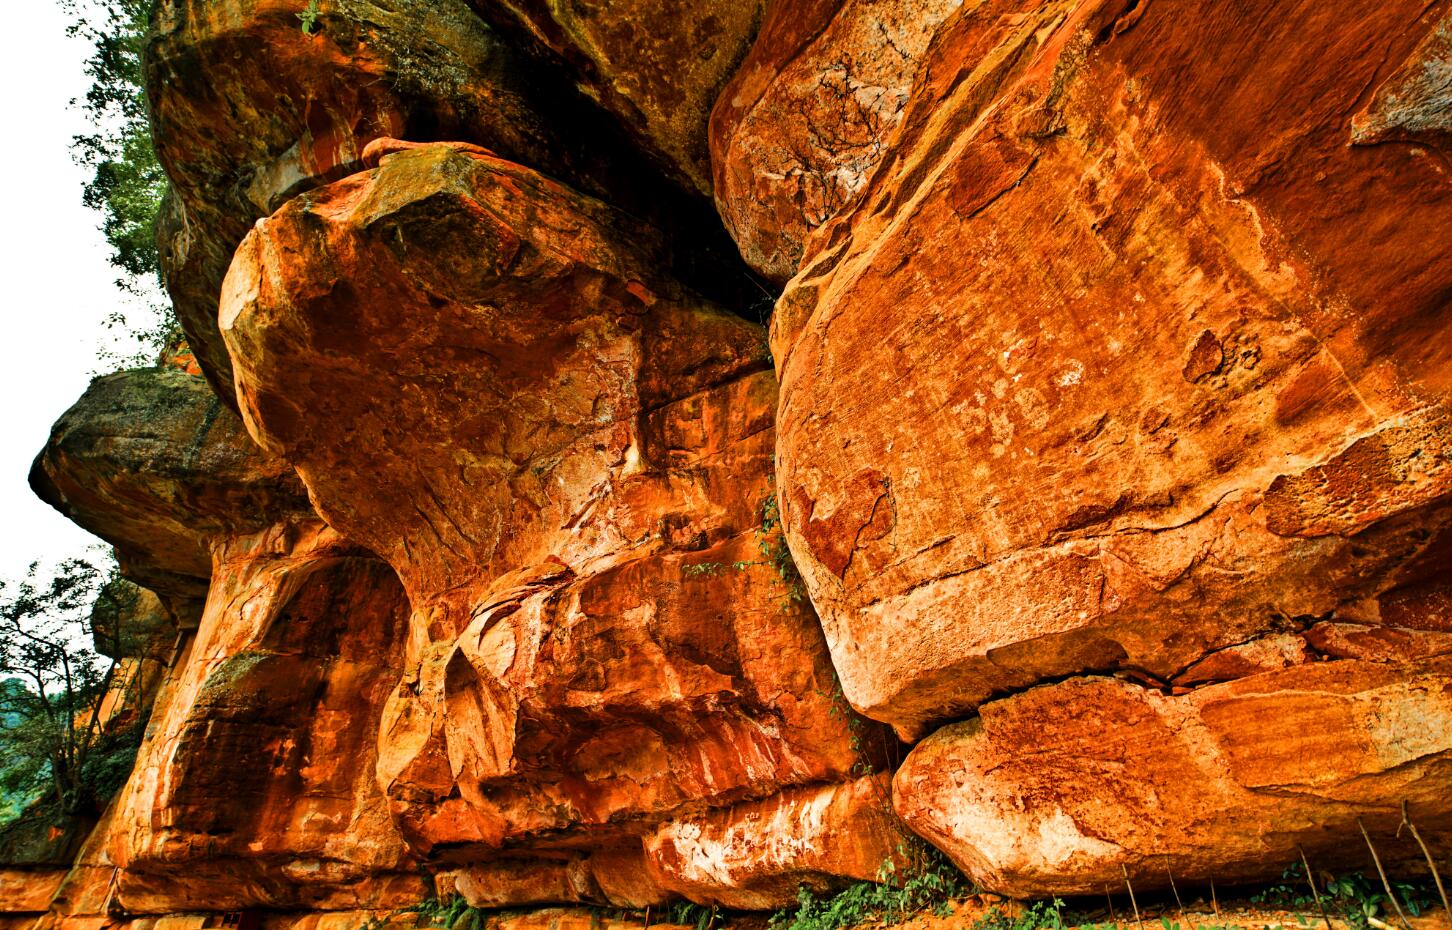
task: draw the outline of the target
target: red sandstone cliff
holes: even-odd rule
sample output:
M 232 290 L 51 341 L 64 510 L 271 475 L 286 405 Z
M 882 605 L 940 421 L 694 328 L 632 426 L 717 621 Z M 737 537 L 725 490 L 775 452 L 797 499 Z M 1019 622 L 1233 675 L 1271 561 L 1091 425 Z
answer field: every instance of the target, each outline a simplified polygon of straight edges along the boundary
M 1161 0 L 828 0 L 685 4 L 474 0 L 325 0 L 317 36 L 299 30 L 294 0 L 159 0 L 146 64 L 158 148 L 173 187 L 159 234 L 172 297 L 204 377 L 169 368 L 104 377 L 60 420 L 31 477 L 40 496 L 116 546 L 126 576 L 153 592 L 179 647 L 145 668 L 161 682 L 137 769 L 67 874 L 5 874 L 0 906 L 50 927 L 96 928 L 171 914 L 266 909 L 288 928 L 329 927 L 454 891 L 476 905 L 781 906 L 809 888 L 877 877 L 916 833 L 988 889 L 1016 895 L 1099 893 L 1105 882 L 1266 878 L 1305 849 L 1324 867 L 1361 866 L 1358 822 L 1388 846 L 1408 803 L 1440 856 L 1452 849 L 1452 447 L 1448 426 L 1452 210 L 1451 2 L 1170 4 Z M 760 296 L 784 285 L 766 333 Z

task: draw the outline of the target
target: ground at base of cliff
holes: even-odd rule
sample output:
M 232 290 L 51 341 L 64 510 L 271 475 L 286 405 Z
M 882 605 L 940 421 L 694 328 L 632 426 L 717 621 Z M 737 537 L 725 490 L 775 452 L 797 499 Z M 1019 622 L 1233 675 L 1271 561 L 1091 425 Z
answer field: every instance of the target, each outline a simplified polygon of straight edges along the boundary
M 1322 912 L 1314 902 L 1293 906 L 1269 905 L 1266 898 L 1286 886 L 1276 886 L 1249 897 L 1228 896 L 1225 901 L 1187 900 L 1182 908 L 1176 901 L 1149 900 L 1136 904 L 1107 899 L 1096 906 L 1089 900 L 1021 902 L 990 894 L 971 894 L 910 915 L 887 915 L 838 926 L 836 930 L 1068 930 L 1376 930 L 1452 930 L 1452 921 L 1441 907 L 1386 914 L 1375 900 L 1362 902 L 1371 913 Z M 446 930 L 794 930 L 804 930 L 786 911 L 778 914 L 736 913 L 700 908 L 685 916 L 667 909 L 664 914 L 585 908 L 548 908 L 529 911 L 493 911 L 429 902 L 418 910 L 385 912 L 371 911 L 252 915 L 196 913 L 140 917 L 88 917 L 36 922 L 39 915 L 0 915 L 0 930 L 301 930 L 425 930 L 434 926 Z

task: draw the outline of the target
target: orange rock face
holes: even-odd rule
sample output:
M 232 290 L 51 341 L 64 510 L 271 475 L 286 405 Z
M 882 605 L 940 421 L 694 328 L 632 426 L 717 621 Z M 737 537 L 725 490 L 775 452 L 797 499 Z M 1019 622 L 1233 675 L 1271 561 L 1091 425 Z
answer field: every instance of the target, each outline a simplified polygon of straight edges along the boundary
M 231 403 L 232 365 L 217 330 L 218 292 L 234 250 L 251 225 L 302 191 L 357 171 L 365 145 L 380 137 L 400 136 L 416 141 L 455 140 L 479 144 L 600 195 L 606 191 L 633 211 L 663 220 L 700 212 L 679 193 L 637 166 L 621 129 L 553 71 L 535 64 L 489 29 L 464 0 L 407 0 L 403 3 L 350 0 L 323 4 L 315 31 L 304 34 L 294 0 L 167 0 L 158 4 L 146 56 L 146 80 L 152 104 L 158 155 L 173 186 L 159 223 L 158 243 L 177 314 L 201 366 L 219 395 Z M 734 58 L 728 47 L 716 71 Z
M 232 534 L 254 532 L 291 513 L 308 511 L 304 490 L 286 462 L 261 454 L 236 415 L 222 407 L 202 379 L 174 369 L 124 371 L 98 379 L 56 424 L 47 445 L 33 465 L 29 481 L 36 494 L 83 527 L 115 546 L 124 572 L 140 584 L 172 600 L 202 599 L 211 573 L 211 546 L 214 539 Z
M 853 201 L 882 159 L 910 98 L 914 75 L 939 24 L 961 4 L 961 0 L 904 3 L 891 0 L 812 0 L 771 4 L 756 44 L 720 97 L 711 116 L 711 146 L 715 198 L 720 215 L 749 265 L 768 279 L 782 284 L 797 271 L 808 235 Z
M 1087 798 L 1114 797 L 1107 826 L 1055 801 L 1008 803 L 1013 777 L 982 789 L 996 799 L 959 816 L 946 798 L 986 757 L 1007 754 L 1012 724 L 991 732 L 992 697 L 1072 674 L 1124 670 L 1152 687 L 1181 689 L 1300 662 L 1272 642 L 1324 619 L 1446 643 L 1445 577 L 1450 491 L 1444 303 L 1452 273 L 1440 233 L 1452 219 L 1452 188 L 1429 134 L 1406 144 L 1370 145 L 1360 127 L 1419 106 L 1405 79 L 1425 58 L 1441 12 L 1401 3 L 1336 16 L 1313 2 L 1278 7 L 1276 31 L 1257 28 L 1258 14 L 1218 6 L 1191 11 L 1158 5 L 999 2 L 964 6 L 937 30 L 894 146 L 854 208 L 822 232 L 778 307 L 772 339 L 782 380 L 777 467 L 788 536 L 824 625 L 846 696 L 860 710 L 916 737 L 982 709 L 982 738 L 968 724 L 926 742 L 897 783 L 898 807 L 989 887 L 1031 892 L 1093 884 L 1159 849 L 1179 872 L 1211 867 L 1177 842 L 1178 817 L 1156 818 L 1149 795 L 1083 789 Z M 1254 856 L 1217 832 L 1196 835 L 1227 870 L 1257 871 L 1317 829 L 1292 801 L 1250 797 L 1236 773 L 1199 815 L 1281 832 Z M 1130 741 L 1126 712 L 1092 724 L 1096 703 L 1065 685 L 1032 693 L 1063 698 L 1065 760 L 1072 740 Z M 1364 717 L 1332 715 L 1305 765 L 1366 745 Z M 1253 735 L 1257 748 L 1300 738 L 1302 718 L 1269 712 Z M 1381 810 L 1401 776 L 1371 767 L 1365 804 Z M 1428 745 L 1427 789 L 1449 793 L 1446 747 Z M 1194 715 L 1199 692 L 1152 712 Z M 1434 693 L 1447 681 L 1440 665 L 1415 674 Z M 1069 841 L 1080 833 L 1105 844 L 1090 855 Z M 1199 782 L 1169 780 L 1161 787 L 1197 794 Z M 1054 779 L 1058 753 L 1033 761 Z
M 1325 662 L 1256 675 L 1171 697 L 1130 682 L 1108 678 L 1077 678 L 990 703 L 975 720 L 942 728 L 915 748 L 895 777 L 898 809 L 907 823 L 988 885 L 1010 895 L 1091 894 L 1122 884 L 1125 867 L 1136 887 L 1163 884 L 1168 866 L 1177 882 L 1230 882 L 1263 877 L 1299 857 L 1298 845 L 1319 868 L 1353 868 L 1367 860 L 1357 820 L 1364 822 L 1386 859 L 1419 857 L 1416 846 L 1395 839 L 1405 801 L 1423 834 L 1441 838 L 1452 821 L 1445 802 L 1452 736 L 1452 662 L 1445 658 L 1396 666 L 1354 661 Z
M 158 237 L 178 315 L 201 364 L 220 395 L 230 398 L 232 368 L 216 329 L 217 293 L 234 249 L 251 224 L 298 191 L 356 170 L 363 147 L 375 137 L 402 134 L 410 124 L 435 125 L 448 136 L 525 149 L 538 142 L 543 124 L 521 95 L 518 63 L 460 0 L 399 6 L 354 0 L 325 11 L 314 36 L 302 33 L 297 4 L 280 0 L 168 0 L 157 5 L 146 61 L 158 154 L 175 188 L 163 218 Z
M 408 601 L 390 568 L 315 522 L 282 524 L 218 547 L 209 601 L 196 635 L 174 665 L 135 771 L 119 802 L 111 856 L 120 867 L 117 901 L 131 913 L 162 913 L 190 909 L 395 907 L 417 902 L 426 890 L 390 818 L 372 773 L 378 715 L 402 665 Z
M 661 826 L 646 842 L 647 860 L 663 886 L 689 899 L 732 908 L 771 909 L 795 900 L 799 889 L 829 890 L 846 878 L 862 881 L 882 880 L 886 868 L 898 866 L 907 837 L 889 810 L 890 784 L 885 774 L 841 784 L 790 790 L 766 800 L 700 816 L 676 819 Z
M 552 850 L 625 848 L 684 805 L 731 805 L 794 785 L 844 778 L 857 761 L 846 718 L 832 703 L 832 672 L 811 614 L 782 604 L 781 581 L 758 559 L 759 506 L 768 491 L 775 391 L 759 329 L 702 301 L 660 274 L 658 235 L 603 205 L 507 161 L 437 146 L 385 154 L 379 167 L 300 197 L 258 226 L 241 247 L 224 289 L 223 332 L 235 361 L 244 415 L 261 442 L 296 465 L 325 520 L 391 562 L 413 604 L 407 668 L 383 713 L 378 774 L 409 843 L 420 853 L 497 872 L 499 855 L 520 860 L 516 895 L 466 869 L 459 885 L 471 898 L 497 904 L 547 900 L 615 900 L 580 857 Z M 892 837 L 877 834 L 878 861 L 886 856 Z
M 52 897 L 66 875 L 65 869 L 28 870 L 0 868 L 0 919 L 10 915 L 39 915 L 47 910 Z
M 1025 897 L 1274 876 L 1303 849 L 1319 869 L 1364 868 L 1363 825 L 1395 868 L 1417 852 L 1394 840 L 1405 804 L 1440 856 L 1452 846 L 1452 461 L 1447 64 L 1452 1 L 1258 6 L 1108 0 L 575 2 L 556 0 L 335 0 L 304 30 L 293 0 L 160 0 L 145 64 L 160 156 L 173 185 L 157 228 L 169 285 L 189 338 L 155 370 L 101 378 L 60 422 L 31 474 L 38 494 L 118 547 L 126 574 L 158 595 L 113 622 L 147 628 L 145 647 L 113 649 L 158 698 L 136 771 L 62 882 L 52 868 L 1 874 L 5 909 L 49 910 L 45 926 L 97 929 L 124 910 L 137 930 L 202 926 L 182 912 L 266 911 L 273 930 L 349 930 L 434 894 L 482 907 L 709 905 L 764 910 L 898 867 L 909 829 L 937 845 L 984 887 Z M 785 286 L 768 336 L 745 316 L 758 275 Z M 514 927 L 568 930 L 587 918 L 563 910 L 520 917 Z

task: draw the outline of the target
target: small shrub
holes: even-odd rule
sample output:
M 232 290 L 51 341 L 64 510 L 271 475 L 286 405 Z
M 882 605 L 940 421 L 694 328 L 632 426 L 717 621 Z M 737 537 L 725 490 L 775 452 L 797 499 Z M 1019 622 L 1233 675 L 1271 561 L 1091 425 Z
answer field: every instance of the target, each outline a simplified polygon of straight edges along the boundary
M 973 923 L 972 930 L 1046 930 L 1063 930 L 1065 925 L 1063 917 L 1064 902 L 1059 898 L 1030 903 L 1016 917 L 1005 914 L 1000 908 L 994 907 Z
M 671 923 L 694 926 L 695 930 L 709 930 L 717 921 L 720 912 L 715 906 L 705 906 L 686 901 L 676 903 L 671 906 L 668 913 Z
M 951 910 L 950 900 L 973 892 L 973 887 L 956 867 L 938 850 L 920 843 L 910 857 L 913 864 L 906 874 L 900 876 L 890 859 L 880 868 L 877 882 L 857 882 L 830 896 L 822 897 L 805 888 L 799 889 L 797 906 L 776 912 L 769 921 L 769 930 L 836 930 L 879 919 L 891 926 L 920 911 L 931 911 L 939 916 L 948 916 Z
M 319 0 L 309 0 L 305 9 L 296 15 L 301 23 L 301 31 L 306 35 L 311 37 L 317 34 L 320 14 Z

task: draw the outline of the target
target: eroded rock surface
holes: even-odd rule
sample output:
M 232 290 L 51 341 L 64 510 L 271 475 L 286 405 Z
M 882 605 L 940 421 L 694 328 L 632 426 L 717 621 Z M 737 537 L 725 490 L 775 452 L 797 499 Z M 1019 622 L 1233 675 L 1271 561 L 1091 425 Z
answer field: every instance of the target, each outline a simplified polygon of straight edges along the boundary
M 759 558 L 760 506 L 768 493 L 775 389 L 759 329 L 704 302 L 659 273 L 659 235 L 609 207 L 499 158 L 436 146 L 384 154 L 379 167 L 300 197 L 259 225 L 244 243 L 226 283 L 222 327 L 235 363 L 245 418 L 261 442 L 297 466 L 325 520 L 391 562 L 408 591 L 414 611 L 407 672 L 383 713 L 379 777 L 415 850 L 463 863 L 508 854 L 533 874 L 513 900 L 591 900 L 587 863 L 550 849 L 606 849 L 631 843 L 683 805 L 720 806 L 773 794 L 785 786 L 844 779 L 858 761 L 845 715 L 838 712 L 824 646 L 811 614 L 787 603 L 780 578 Z M 469 894 L 488 897 L 475 874 Z
M 1347 123 L 1330 118 L 1381 60 L 1304 6 L 1286 12 L 1300 28 L 1293 50 L 1277 51 L 1269 38 L 1215 66 L 1235 75 L 1279 54 L 1317 65 L 1310 80 L 1255 71 L 1225 102 L 1248 114 L 1231 129 L 1195 96 L 1219 71 L 1182 72 L 1175 56 L 1205 36 L 1240 34 L 1233 15 L 1208 16 L 1204 24 L 1149 8 L 1120 17 L 1117 5 L 1045 5 L 1012 17 L 1013 4 L 977 4 L 949 21 L 934 41 L 933 74 L 907 118 L 913 129 L 852 215 L 822 237 L 823 249 L 784 296 L 774 332 L 783 381 L 778 468 L 790 537 L 825 625 L 849 699 L 868 713 L 910 732 L 967 712 L 991 694 L 1077 671 L 1133 667 L 1165 680 L 1209 653 L 1312 616 L 1377 621 L 1381 602 L 1437 566 L 1450 477 L 1442 355 L 1428 338 L 1449 275 L 1427 233 L 1452 217 L 1452 198 L 1435 162 L 1398 147 L 1347 148 Z M 1355 30 L 1387 55 L 1410 54 L 1417 37 L 1399 30 L 1415 13 L 1385 9 L 1358 19 Z M 1311 125 L 1285 153 L 1270 141 Z
M 194 926 L 184 912 L 265 909 L 276 930 L 346 930 L 434 893 L 484 907 L 721 905 L 765 910 L 899 865 L 906 824 L 991 889 L 1017 894 L 1094 893 L 1129 874 L 1137 887 L 1270 877 L 1304 848 L 1320 868 L 1365 868 L 1357 835 L 1363 823 L 1397 867 L 1403 802 L 1442 855 L 1452 818 L 1452 445 L 1448 338 L 1447 0 L 1341 9 L 1299 0 L 1264 9 L 1119 0 L 824 0 L 795 4 L 421 0 L 324 1 L 315 31 L 284 0 L 161 0 L 146 64 L 160 151 L 173 186 L 157 233 L 188 342 L 167 352 L 166 370 L 102 378 L 58 425 L 31 478 L 41 496 L 118 546 L 127 575 L 157 593 L 102 628 L 143 630 L 146 646 L 114 648 L 128 677 L 159 697 L 137 771 L 54 894 L 46 926 L 94 930 L 125 909 L 135 930 Z M 754 278 L 722 253 L 708 192 L 751 269 L 786 286 L 770 336 L 737 315 Z M 55 877 L 39 858 L 12 906 L 36 907 Z M 895 775 L 882 769 L 902 748 L 847 703 L 917 743 Z M 519 927 L 573 928 L 578 911 L 520 917 Z M 779 514 L 803 579 L 780 547 Z
M 61 417 L 31 471 L 30 483 L 37 495 L 84 528 L 115 546 L 124 574 L 158 594 L 183 600 L 204 598 L 211 571 L 211 543 L 220 536 L 257 531 L 292 513 L 309 511 L 305 493 L 289 465 L 260 451 L 232 410 L 225 409 L 202 379 L 171 368 L 126 371 L 96 379 L 74 406 Z
M 1130 876 L 1137 888 L 1162 884 L 1168 864 L 1177 882 L 1201 884 L 1260 878 L 1304 853 L 1322 869 L 1353 869 L 1367 859 L 1358 821 L 1365 823 L 1387 860 L 1420 856 L 1416 847 L 1395 840 L 1404 801 L 1425 836 L 1442 837 L 1451 819 L 1445 803 L 1452 750 L 1452 661 L 1406 658 L 1403 666 L 1351 661 L 1315 663 L 1167 696 L 1132 682 L 1109 678 L 1076 678 L 987 704 L 979 718 L 940 729 L 915 748 L 895 777 L 897 808 L 907 822 L 985 884 L 1012 895 L 1093 894 Z
M 1269 760 L 1277 740 L 1296 746 L 1307 724 L 1272 708 L 1295 700 L 1297 667 L 1320 642 L 1415 639 L 1426 655 L 1446 653 L 1445 577 L 1452 478 L 1444 304 L 1452 270 L 1436 233 L 1452 220 L 1452 193 L 1441 156 L 1413 145 L 1352 146 L 1358 101 L 1402 62 L 1426 59 L 1440 15 L 1417 4 L 1392 4 L 1333 18 L 1313 2 L 1278 7 L 1279 31 L 1258 30 L 1249 11 L 1123 3 L 965 4 L 934 35 L 897 140 L 853 209 L 816 235 L 807 262 L 778 305 L 772 340 L 782 381 L 777 476 L 791 543 L 821 617 L 848 700 L 915 738 L 950 720 L 983 714 L 923 743 L 898 779 L 898 808 L 987 885 L 1017 892 L 1098 888 L 1100 879 L 1161 854 L 1178 872 L 1262 874 L 1296 842 L 1319 846 L 1326 835 L 1301 800 L 1245 786 L 1223 753 L 1156 774 L 1148 759 L 1113 790 L 1072 781 L 1074 741 L 1124 748 L 1160 715 L 1182 719 L 1243 675 L 1269 689 L 1261 722 L 1218 719 L 1222 740 L 1248 739 Z M 1006 759 L 1017 708 L 1059 697 L 1062 747 L 1032 756 L 1043 781 L 972 781 L 980 758 Z M 1341 837 L 1353 811 L 1385 813 L 1405 774 L 1392 762 L 1344 778 L 1346 807 L 1327 806 L 1328 830 Z M 1123 683 L 1060 685 L 990 704 L 992 698 L 1070 675 L 1121 671 L 1155 690 L 1207 689 L 1161 704 Z M 1325 726 L 1304 764 L 1367 746 L 1367 719 L 1351 714 Z M 1069 830 L 1047 785 L 1061 777 L 1110 820 Z M 1390 649 L 1375 672 L 1439 695 L 1448 682 L 1440 664 L 1415 673 Z M 1432 741 L 1418 764 L 1419 790 L 1448 793 L 1447 748 Z M 1075 687 L 1126 693 L 1102 721 Z M 956 788 L 984 800 L 970 813 L 948 815 Z M 1204 809 L 1182 809 L 1168 794 L 1196 797 L 1210 784 Z M 1243 846 L 1211 821 L 1260 837 Z M 1415 711 L 1419 733 L 1446 727 Z
M 662 222 L 696 212 L 692 205 L 640 165 L 618 126 L 574 90 L 566 77 L 531 61 L 489 28 L 464 0 L 338 1 L 322 4 L 312 35 L 299 28 L 299 5 L 291 0 L 164 0 L 157 5 L 145 61 L 159 158 L 174 188 L 162 212 L 157 238 L 177 314 L 203 370 L 223 400 L 231 403 L 232 365 L 217 330 L 218 293 L 235 248 L 255 220 L 268 215 L 297 193 L 357 171 L 367 144 L 381 136 L 476 143 Z
M 390 567 L 315 522 L 294 522 L 233 539 L 216 550 L 213 583 L 199 629 L 172 669 L 135 770 L 112 821 L 109 855 L 118 866 L 116 899 L 129 913 L 164 913 L 189 909 L 397 907 L 417 902 L 427 890 L 392 822 L 373 774 L 378 716 L 402 666 L 409 603 Z
M 845 879 L 880 882 L 888 871 L 902 864 L 907 837 L 890 811 L 890 782 L 884 774 L 840 784 L 789 790 L 768 799 L 692 818 L 682 818 L 666 823 L 645 841 L 648 861 L 663 887 L 696 901 L 735 908 L 771 910 L 795 899 L 802 887 L 820 892 L 833 889 Z
M 709 0 L 685 5 L 665 0 L 631 0 L 627 2 L 564 2 L 560 0 L 469 0 L 485 18 L 518 40 L 522 48 L 537 50 L 571 76 L 582 91 L 611 114 L 658 160 L 662 169 L 702 195 L 710 196 L 712 187 L 707 135 L 710 113 L 721 90 L 752 46 L 767 0 Z
M 720 215 L 749 265 L 768 279 L 782 284 L 797 271 L 808 235 L 852 202 L 886 153 L 909 100 L 914 77 L 937 27 L 963 0 L 936 0 L 908 3 L 897 0 L 813 0 L 771 3 L 757 41 L 716 104 L 711 119 L 711 147 L 715 198 Z

